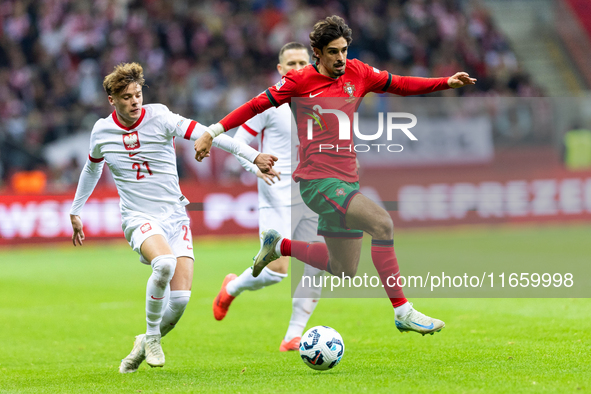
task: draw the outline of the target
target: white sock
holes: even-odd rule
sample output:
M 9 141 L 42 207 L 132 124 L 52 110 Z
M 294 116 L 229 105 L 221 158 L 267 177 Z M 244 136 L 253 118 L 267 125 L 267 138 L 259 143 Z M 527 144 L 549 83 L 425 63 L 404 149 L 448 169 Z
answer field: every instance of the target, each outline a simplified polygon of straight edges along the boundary
M 281 236 L 280 239 L 275 246 L 275 253 L 280 256 L 282 256 L 281 251 L 281 245 L 284 238 L 285 237 Z
M 160 324 L 165 311 L 166 301 L 166 290 L 174 274 L 176 263 L 176 257 L 173 255 L 161 255 L 153 259 L 151 264 L 153 269 L 152 274 L 148 280 L 146 294 L 146 314 L 147 328 L 146 335 L 156 335 L 160 334 Z
M 301 337 L 306 325 L 318 302 L 322 291 L 322 287 L 303 287 L 303 282 L 301 279 L 294 293 L 294 297 L 292 301 L 292 314 L 288 328 L 284 338 L 287 342 L 296 337 Z M 323 276 L 325 272 L 308 265 L 305 266 L 303 276 L 313 277 L 314 276 Z
M 191 294 L 191 290 L 176 290 L 170 292 L 170 298 L 160 324 L 160 330 L 162 337 L 172 330 L 181 318 L 190 299 Z
M 254 291 L 280 282 L 284 278 L 288 275 L 275 272 L 265 267 L 256 279 L 252 274 L 252 269 L 250 266 L 238 277 L 227 284 L 226 291 L 232 296 L 236 297 L 246 290 Z
M 407 301 L 406 303 L 398 307 L 395 307 L 395 314 L 396 318 L 400 318 L 404 316 L 411 310 L 411 306 L 410 302 Z

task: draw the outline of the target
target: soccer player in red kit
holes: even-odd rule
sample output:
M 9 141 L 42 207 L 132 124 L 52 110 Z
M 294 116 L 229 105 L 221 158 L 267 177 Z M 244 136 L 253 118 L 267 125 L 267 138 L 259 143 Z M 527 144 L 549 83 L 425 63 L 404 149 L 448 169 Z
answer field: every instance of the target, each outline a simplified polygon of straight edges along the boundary
M 325 237 L 326 244 L 290 240 L 273 231 L 268 231 L 253 267 L 254 277 L 271 261 L 281 256 L 293 256 L 306 263 L 335 275 L 352 277 L 356 274 L 361 250 L 363 230 L 372 236 L 371 256 L 395 312 L 395 323 L 400 332 L 413 331 L 426 335 L 439 331 L 445 326 L 443 321 L 429 317 L 415 310 L 404 296 L 401 288 L 395 285 L 399 270 L 393 244 L 393 224 L 390 215 L 378 205 L 360 193 L 354 149 L 321 149 L 321 146 L 353 146 L 350 129 L 348 140 L 343 138 L 337 116 L 323 116 L 324 127 L 314 126 L 312 140 L 308 134 L 307 119 L 297 107 L 295 111 L 300 147 L 300 162 L 293 174 L 294 181 L 300 182 L 300 192 L 305 203 L 319 215 L 318 234 Z M 450 77 L 434 78 L 402 77 L 379 70 L 355 59 L 347 59 L 347 51 L 352 39 L 352 31 L 339 16 L 332 16 L 318 22 L 310 34 L 310 41 L 316 63 L 297 71 L 291 71 L 277 84 L 230 113 L 218 123 L 213 125 L 195 142 L 196 158 L 200 162 L 209 151 L 214 138 L 225 131 L 236 127 L 272 106 L 279 106 L 295 98 L 318 99 L 317 103 L 324 105 L 329 100 L 341 102 L 339 110 L 352 118 L 361 98 L 370 92 L 403 95 L 417 95 L 474 84 L 476 80 L 463 71 Z M 321 106 L 311 104 L 308 109 L 322 111 Z M 304 105 L 297 101 L 296 106 Z

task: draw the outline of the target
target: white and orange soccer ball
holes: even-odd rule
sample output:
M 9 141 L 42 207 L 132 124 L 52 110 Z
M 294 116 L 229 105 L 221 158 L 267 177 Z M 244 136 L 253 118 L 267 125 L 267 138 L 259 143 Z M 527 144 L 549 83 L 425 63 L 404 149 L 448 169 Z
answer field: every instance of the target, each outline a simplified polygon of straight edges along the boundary
M 332 328 L 325 326 L 317 326 L 311 328 L 305 332 L 301 339 L 299 349 L 301 357 L 305 364 L 311 368 L 317 370 L 327 370 L 335 367 L 341 360 L 344 354 L 345 348 L 343 340 L 340 334 Z

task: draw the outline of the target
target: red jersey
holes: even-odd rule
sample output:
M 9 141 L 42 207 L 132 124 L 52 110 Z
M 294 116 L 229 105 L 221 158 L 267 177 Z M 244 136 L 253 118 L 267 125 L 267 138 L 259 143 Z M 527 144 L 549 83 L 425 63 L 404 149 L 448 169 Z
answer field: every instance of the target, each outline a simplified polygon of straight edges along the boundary
M 327 103 L 328 98 L 343 98 L 332 100 L 333 104 L 338 102 L 339 110 L 348 114 L 352 126 L 353 114 L 362 98 L 369 92 L 383 93 L 387 92 L 402 95 L 423 94 L 449 88 L 447 82 L 448 78 L 431 78 L 401 77 L 377 69 L 355 59 L 348 59 L 344 75 L 336 78 L 331 78 L 320 73 L 315 65 L 310 65 L 298 71 L 292 70 L 277 84 L 234 111 L 220 121 L 226 130 L 236 127 L 253 116 L 273 106 L 277 107 L 285 103 L 291 103 L 293 98 L 308 98 L 297 102 L 300 108 L 291 108 L 295 115 L 300 143 L 300 162 L 293 174 L 294 181 L 328 178 L 335 178 L 348 182 L 357 182 L 358 178 L 355 159 L 356 155 L 352 147 L 353 143 L 351 131 L 348 139 L 339 138 L 339 127 L 337 116 L 326 115 L 320 119 L 310 113 L 315 104 Z M 336 146 L 349 146 L 349 149 L 329 150 L 319 150 L 321 144 Z M 318 119 L 313 126 L 313 138 L 308 140 L 308 127 L 309 119 Z

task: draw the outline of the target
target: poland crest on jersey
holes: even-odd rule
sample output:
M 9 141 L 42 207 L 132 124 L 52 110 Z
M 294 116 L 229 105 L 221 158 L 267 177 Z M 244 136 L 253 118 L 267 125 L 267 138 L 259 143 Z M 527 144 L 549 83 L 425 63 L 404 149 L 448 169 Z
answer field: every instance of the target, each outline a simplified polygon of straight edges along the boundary
M 139 137 L 137 131 L 128 134 L 124 134 L 123 137 L 123 142 L 126 150 L 134 150 L 140 147 Z

